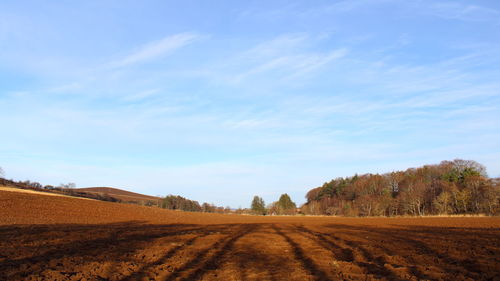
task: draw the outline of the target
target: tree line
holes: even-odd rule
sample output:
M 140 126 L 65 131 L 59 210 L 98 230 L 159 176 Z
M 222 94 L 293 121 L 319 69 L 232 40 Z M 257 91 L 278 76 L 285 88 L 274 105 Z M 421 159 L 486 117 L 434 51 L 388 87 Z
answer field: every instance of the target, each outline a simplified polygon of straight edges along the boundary
M 306 195 L 307 202 L 298 208 L 287 193 L 282 194 L 278 200 L 266 206 L 264 200 L 258 196 L 253 197 L 250 208 L 232 210 L 230 207 L 221 207 L 206 203 L 200 204 L 196 201 L 176 195 L 169 195 L 156 201 L 143 202 L 143 205 L 160 207 L 166 209 L 196 212 L 249 214 L 260 215 L 293 215 L 297 214 L 314 215 L 360 216 L 437 215 L 464 214 L 477 214 L 500 215 L 500 178 L 489 178 L 483 165 L 471 160 L 456 159 L 452 161 L 443 161 L 439 164 L 430 165 L 382 174 L 368 174 L 337 178 L 325 183 L 321 186 L 311 189 Z M 7 185 L 44 191 L 53 192 L 108 201 L 120 202 L 121 200 L 108 196 L 76 191 L 74 183 L 64 184 L 56 187 L 48 185 L 44 186 L 37 182 L 7 180 L 3 178 L 4 172 L 0 167 L 0 185 Z
M 467 214 L 479 214 L 498 215 L 500 210 L 499 200 L 500 188 L 500 179 L 487 177 L 485 166 L 471 160 L 465 160 L 457 159 L 452 161 L 444 161 L 436 165 L 426 165 L 422 167 L 382 174 L 368 174 L 334 179 L 309 191 L 306 196 L 307 201 L 301 208 L 302 214 L 319 215 L 361 216 L 432 215 Z
M 291 199 L 289 195 L 285 193 L 280 196 L 279 200 L 272 203 L 266 207 L 263 199 L 258 196 L 254 196 L 251 204 L 251 208 L 248 213 L 259 215 L 295 215 L 297 212 L 297 207 L 295 203 Z
M 26 189 L 43 192 L 53 193 L 71 196 L 75 197 L 79 197 L 111 202 L 122 202 L 122 200 L 108 195 L 82 191 L 74 189 L 76 185 L 73 183 L 61 184 L 57 186 L 47 185 L 43 185 L 38 182 L 34 181 L 27 180 L 23 181 L 16 181 L 3 178 L 0 175 L 0 186 L 9 186 L 22 189 Z
M 177 210 L 195 212 L 221 213 L 231 213 L 232 211 L 230 207 L 219 207 L 212 204 L 206 203 L 206 202 L 200 205 L 197 201 L 192 200 L 176 195 L 169 195 L 162 199 L 160 207 L 167 209 L 173 210 Z

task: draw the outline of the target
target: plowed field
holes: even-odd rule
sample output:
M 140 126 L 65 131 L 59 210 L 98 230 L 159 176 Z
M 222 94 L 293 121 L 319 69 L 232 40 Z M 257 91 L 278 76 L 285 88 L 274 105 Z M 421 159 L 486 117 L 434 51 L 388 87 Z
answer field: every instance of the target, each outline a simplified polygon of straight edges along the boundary
M 267 217 L 187 213 L 130 205 L 52 196 L 0 191 L 0 280 L 500 280 L 500 218 L 482 217 L 426 218 L 345 218 L 323 217 Z

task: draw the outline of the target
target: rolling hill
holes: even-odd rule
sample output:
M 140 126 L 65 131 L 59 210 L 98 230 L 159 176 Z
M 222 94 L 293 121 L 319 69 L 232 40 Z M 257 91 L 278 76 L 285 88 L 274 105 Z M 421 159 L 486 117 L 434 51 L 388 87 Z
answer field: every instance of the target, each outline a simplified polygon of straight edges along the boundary
M 132 192 L 116 188 L 108 187 L 90 187 L 86 188 L 76 188 L 75 191 L 81 191 L 89 193 L 93 193 L 101 195 L 104 195 L 119 199 L 124 202 L 133 202 L 138 203 L 142 201 L 156 201 L 162 199 L 159 197 L 146 195 Z

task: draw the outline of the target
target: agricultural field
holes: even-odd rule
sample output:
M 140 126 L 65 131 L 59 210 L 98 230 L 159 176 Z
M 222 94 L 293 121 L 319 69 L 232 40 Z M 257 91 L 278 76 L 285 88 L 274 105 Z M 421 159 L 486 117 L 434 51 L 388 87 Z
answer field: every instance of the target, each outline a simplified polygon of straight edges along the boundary
M 367 218 L 288 216 L 251 216 L 180 212 L 148 207 L 58 196 L 0 190 L 0 280 L 498 280 L 500 273 L 500 217 Z
M 109 196 L 120 200 L 124 202 L 129 202 L 138 203 L 142 201 L 144 202 L 151 201 L 157 201 L 161 199 L 160 197 L 150 196 L 132 192 L 114 188 L 106 187 L 93 187 L 91 188 L 77 188 L 73 190 L 80 191 L 97 194 L 100 195 Z

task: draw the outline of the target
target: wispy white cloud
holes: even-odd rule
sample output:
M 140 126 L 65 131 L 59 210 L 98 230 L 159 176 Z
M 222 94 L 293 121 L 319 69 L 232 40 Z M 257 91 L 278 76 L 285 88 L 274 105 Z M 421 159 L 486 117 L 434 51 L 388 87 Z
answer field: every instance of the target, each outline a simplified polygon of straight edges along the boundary
M 279 35 L 274 38 L 259 43 L 255 46 L 226 59 L 222 62 L 209 67 L 212 70 L 206 72 L 213 78 L 222 80 L 226 82 L 240 84 L 249 80 L 267 77 L 275 82 L 281 81 L 286 82 L 290 80 L 300 81 L 304 76 L 317 70 L 336 60 L 343 58 L 348 54 L 349 50 L 341 47 L 327 51 L 318 51 L 313 49 L 325 37 L 319 36 L 314 36 L 304 33 L 298 33 L 296 34 L 285 34 Z
M 115 67 L 120 67 L 149 61 L 169 54 L 204 37 L 195 33 L 187 32 L 168 36 L 158 41 L 151 42 L 143 46 L 136 51 L 119 60 L 110 64 Z
M 377 9 L 384 6 L 388 9 L 397 9 L 399 14 L 403 16 L 407 15 L 415 16 L 415 14 L 435 16 L 443 19 L 456 20 L 471 22 L 489 22 L 497 25 L 500 24 L 500 10 L 477 3 L 479 1 L 435 1 L 431 0 L 417 1 L 405 1 L 405 2 L 390 0 L 346 0 L 344 1 L 337 1 L 331 4 L 321 5 L 307 9 L 301 9 L 288 10 L 286 14 L 305 19 L 314 19 L 318 17 L 322 17 L 334 15 L 344 15 L 350 13 L 355 13 L 363 10 L 377 13 Z
M 298 77 L 303 76 L 320 68 L 337 59 L 342 58 L 348 54 L 348 51 L 345 47 L 324 53 L 299 53 L 295 55 L 272 57 L 269 61 L 265 61 L 260 64 L 255 66 L 247 71 L 236 76 L 235 81 L 241 81 L 251 76 L 272 71 L 279 71 L 282 73 L 280 79 L 284 81 L 298 78 Z
M 338 1 L 334 3 L 318 7 L 316 7 L 299 12 L 299 16 L 306 17 L 315 17 L 325 15 L 333 14 L 346 13 L 363 8 L 366 8 L 390 2 L 394 2 L 394 0 L 380 0 L 376 1 L 370 0 L 346 0 L 342 1 Z
M 434 2 L 430 5 L 426 5 L 426 9 L 423 9 L 424 12 L 432 15 L 448 19 L 452 19 L 466 21 L 491 22 L 495 22 L 500 25 L 500 11 L 492 8 L 481 6 L 475 4 L 467 3 L 462 3 L 454 1 L 455 2 Z
M 322 67 L 335 60 L 345 57 L 348 53 L 348 49 L 342 48 L 327 53 L 308 55 L 310 56 L 299 56 L 297 60 L 292 64 L 290 66 L 296 70 L 291 76 L 287 77 L 287 79 L 292 79 L 299 76 L 303 75 L 316 70 Z
M 160 93 L 160 89 L 149 89 L 151 90 L 146 90 L 141 92 L 125 96 L 124 98 L 123 96 L 123 100 L 129 102 L 135 102 L 143 100 L 154 96 Z
M 249 59 L 258 59 L 264 57 L 270 57 L 280 55 L 284 55 L 288 53 L 296 51 L 299 48 L 303 48 L 305 43 L 311 38 L 307 34 L 303 33 L 296 33 L 294 34 L 286 34 L 280 35 L 272 39 L 262 42 L 258 44 L 254 47 L 244 52 L 241 57 Z

